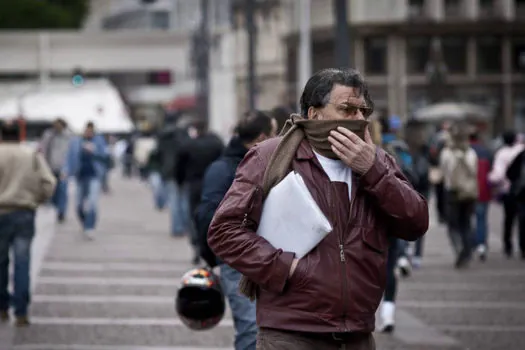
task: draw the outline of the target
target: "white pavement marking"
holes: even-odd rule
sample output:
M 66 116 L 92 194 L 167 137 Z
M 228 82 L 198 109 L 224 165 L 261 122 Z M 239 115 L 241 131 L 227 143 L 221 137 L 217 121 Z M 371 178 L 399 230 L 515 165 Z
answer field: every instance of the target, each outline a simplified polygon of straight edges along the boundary
M 145 286 L 143 285 L 169 286 L 178 287 L 180 284 L 178 280 L 170 278 L 118 278 L 112 277 L 108 278 L 90 277 L 55 277 L 41 276 L 38 281 L 40 285 L 46 284 L 75 285 L 122 285 Z
M 30 274 L 31 278 L 32 289 L 34 289 L 38 281 L 38 276 L 47 251 L 55 233 L 55 213 L 54 208 L 42 207 L 37 211 L 36 220 L 36 228 L 35 237 L 32 243 L 31 262 L 31 270 Z
M 65 271 L 140 271 L 163 272 L 177 272 L 186 271 L 191 267 L 186 263 L 164 263 L 166 264 L 156 263 L 147 264 L 141 263 L 95 263 L 73 262 L 64 262 L 55 261 L 51 262 L 43 263 L 42 270 Z
M 483 301 L 400 301 L 395 304 L 401 307 L 431 308 L 436 308 L 441 309 L 445 308 L 464 309 L 518 309 L 520 310 L 525 309 L 525 302 L 505 302 Z
M 91 345 L 69 344 L 26 344 L 22 345 L 17 345 L 11 348 L 14 350 L 46 350 L 50 349 L 57 350 L 233 350 L 233 348 L 202 347 L 162 347 L 128 346 L 124 346 L 120 345 L 116 346 L 112 345 Z
M 516 286 L 509 285 L 504 287 L 499 285 L 488 286 L 482 283 L 474 283 L 464 282 L 456 283 L 434 282 L 407 282 L 409 281 L 401 283 L 400 290 L 417 290 L 426 291 L 430 290 L 435 291 L 455 291 L 466 290 L 475 292 L 476 291 L 490 291 L 499 292 L 512 291 L 516 291 Z
M 446 277 L 451 276 L 476 277 L 516 277 L 525 276 L 525 269 L 519 268 L 521 269 L 485 269 L 480 270 L 472 271 L 465 271 L 464 275 L 460 275 L 454 270 L 446 270 L 426 269 L 422 272 L 426 276 L 432 275 L 433 276 L 442 276 Z
M 174 304 L 174 297 L 149 296 L 133 295 L 60 295 L 35 295 L 31 297 L 33 302 L 58 303 L 118 303 L 151 304 Z
M 446 331 L 469 332 L 514 332 L 525 333 L 525 326 L 509 326 L 487 325 L 461 325 L 451 324 L 449 325 L 434 325 L 435 328 Z
M 394 334 L 395 337 L 407 344 L 420 344 L 442 346 L 454 346 L 459 344 L 455 339 L 443 334 L 434 327 L 429 326 L 407 312 L 402 310 L 396 310 L 396 330 Z
M 179 319 L 175 318 L 79 318 L 57 317 L 31 317 L 31 323 L 37 325 L 74 325 L 97 326 L 105 325 L 108 326 L 184 326 L 183 322 Z M 233 319 L 223 319 L 216 327 L 233 327 Z

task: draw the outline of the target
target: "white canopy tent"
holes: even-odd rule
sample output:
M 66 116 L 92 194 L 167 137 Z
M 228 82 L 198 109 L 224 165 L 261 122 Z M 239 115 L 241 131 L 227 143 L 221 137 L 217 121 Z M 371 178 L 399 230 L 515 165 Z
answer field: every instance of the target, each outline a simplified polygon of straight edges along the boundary
M 28 123 L 35 122 L 51 122 L 58 117 L 64 118 L 73 132 L 80 133 L 88 121 L 93 121 L 98 131 L 104 133 L 124 133 L 131 132 L 134 128 L 133 124 L 118 91 L 108 82 L 104 80 L 92 81 L 81 87 L 67 86 L 50 86 L 34 91 L 29 92 L 21 96 L 14 96 L 0 101 L 0 118 L 5 120 L 16 118 L 22 114 Z

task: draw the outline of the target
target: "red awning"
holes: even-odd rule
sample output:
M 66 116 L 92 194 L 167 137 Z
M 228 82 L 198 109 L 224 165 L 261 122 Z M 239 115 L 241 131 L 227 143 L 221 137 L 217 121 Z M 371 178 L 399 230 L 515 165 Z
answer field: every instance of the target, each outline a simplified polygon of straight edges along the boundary
M 167 110 L 170 111 L 176 111 L 188 109 L 195 108 L 197 100 L 195 96 L 181 96 L 174 99 L 167 104 Z

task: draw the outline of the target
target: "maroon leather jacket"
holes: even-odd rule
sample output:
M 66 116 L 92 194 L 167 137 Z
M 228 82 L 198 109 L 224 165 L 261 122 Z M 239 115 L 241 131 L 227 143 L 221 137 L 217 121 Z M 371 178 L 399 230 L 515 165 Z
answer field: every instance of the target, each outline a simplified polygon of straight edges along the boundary
M 411 241 L 420 237 L 427 231 L 429 219 L 427 203 L 424 198 L 411 187 L 391 157 L 378 148 L 374 165 L 365 175 L 353 178 L 352 195 L 349 201 L 347 183 L 331 182 L 319 163 L 307 141 L 301 143 L 291 167 L 302 176 L 316 202 L 332 224 L 333 230 L 319 245 L 299 261 L 293 275 L 289 279 L 289 271 L 295 254 L 277 249 L 256 233 L 263 205 L 262 186 L 263 175 L 270 158 L 281 138 L 274 138 L 252 148 L 239 165 L 235 180 L 216 212 L 208 233 L 209 246 L 223 261 L 255 282 L 262 288 L 257 301 L 257 323 L 261 327 L 307 332 L 373 332 L 375 323 L 375 313 L 383 294 L 386 282 L 386 265 L 388 246 L 387 234 Z

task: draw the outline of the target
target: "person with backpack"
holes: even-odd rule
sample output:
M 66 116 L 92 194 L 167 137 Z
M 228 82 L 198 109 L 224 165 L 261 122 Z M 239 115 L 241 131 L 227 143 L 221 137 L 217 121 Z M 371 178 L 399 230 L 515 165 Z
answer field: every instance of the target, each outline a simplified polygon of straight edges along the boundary
M 221 157 L 209 166 L 204 177 L 201 200 L 195 212 L 195 222 L 199 238 L 199 245 L 201 256 L 211 268 L 218 265 L 220 269 L 220 278 L 221 284 L 231 307 L 236 331 L 235 344 L 235 350 L 254 350 L 256 345 L 256 338 L 257 328 L 255 318 L 255 304 L 238 292 L 241 274 L 231 267 L 218 261 L 206 242 L 208 229 L 217 208 L 234 180 L 237 167 L 250 148 L 258 143 L 275 136 L 277 125 L 275 120 L 262 112 L 258 111 L 254 113 L 249 113 L 236 127 L 236 135 L 230 140 Z
M 443 174 L 448 210 L 448 231 L 452 246 L 456 254 L 455 268 L 461 268 L 466 267 L 471 257 L 472 241 L 473 243 L 471 222 L 478 196 L 478 158 L 475 151 L 471 147 L 469 143 L 469 126 L 464 123 L 455 123 L 451 129 L 451 143 L 443 149 L 440 159 L 440 168 Z

